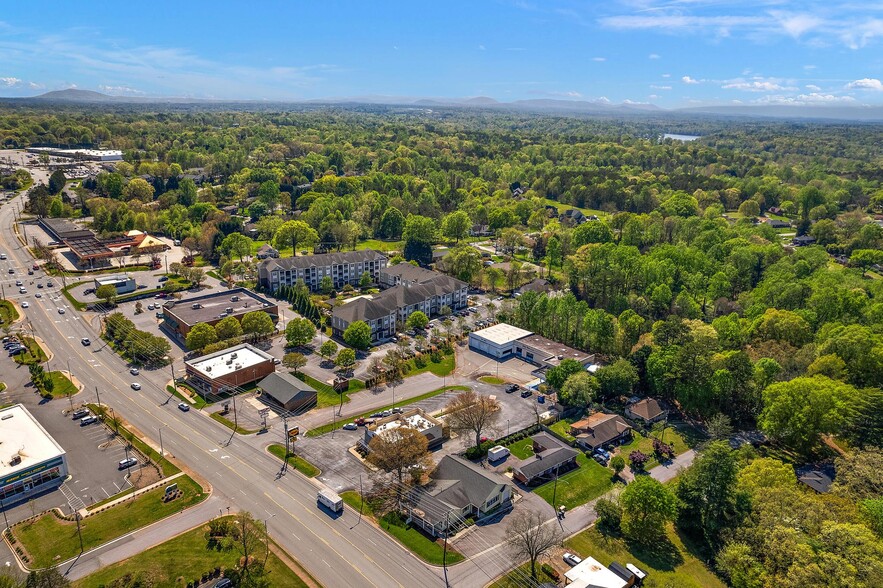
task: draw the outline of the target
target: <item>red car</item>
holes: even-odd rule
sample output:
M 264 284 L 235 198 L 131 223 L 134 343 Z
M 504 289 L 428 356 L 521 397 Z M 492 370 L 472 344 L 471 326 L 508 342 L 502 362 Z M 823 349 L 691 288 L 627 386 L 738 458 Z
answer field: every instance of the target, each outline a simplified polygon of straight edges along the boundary
M 32 269 L 34 270 L 38 270 L 39 268 L 40 267 L 36 264 L 33 264 Z

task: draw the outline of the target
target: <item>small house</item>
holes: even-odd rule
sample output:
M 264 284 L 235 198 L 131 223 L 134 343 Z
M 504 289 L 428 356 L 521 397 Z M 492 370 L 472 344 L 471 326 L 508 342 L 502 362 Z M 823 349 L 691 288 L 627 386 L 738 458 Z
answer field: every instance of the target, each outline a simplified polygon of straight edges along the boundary
M 642 421 L 647 424 L 656 422 L 665 418 L 668 413 L 661 406 L 658 401 L 652 398 L 645 398 L 626 407 L 625 412 L 626 416 L 637 421 Z
M 279 258 L 280 255 L 278 250 L 277 250 L 268 244 L 264 244 L 258 249 L 257 254 L 257 258 L 262 260 L 272 258 Z
M 616 444 L 631 438 L 631 426 L 620 416 L 616 414 L 597 412 L 585 419 L 571 423 L 570 434 L 576 438 L 578 445 L 587 450 L 592 450 L 613 444 Z
M 791 244 L 796 247 L 799 247 L 812 245 L 816 242 L 815 238 L 809 235 L 802 235 L 793 238 Z
M 531 437 L 534 455 L 522 461 L 514 471 L 514 478 L 520 482 L 528 485 L 542 482 L 576 467 L 576 460 L 579 452 L 550 434 L 543 432 Z

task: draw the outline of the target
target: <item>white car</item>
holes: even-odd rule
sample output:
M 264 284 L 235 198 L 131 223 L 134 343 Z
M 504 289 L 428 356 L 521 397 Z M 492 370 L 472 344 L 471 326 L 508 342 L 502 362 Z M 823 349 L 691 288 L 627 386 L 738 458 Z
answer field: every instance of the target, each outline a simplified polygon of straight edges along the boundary
M 141 387 L 140 383 L 134 382 L 131 384 L 131 388 L 134 390 L 140 390 L 141 388 Z
M 190 410 L 190 406 L 187 404 L 183 402 L 182 402 L 178 404 L 179 411 L 180 410 L 184 412 L 188 412 Z
M 343 429 L 348 430 L 357 430 L 358 428 L 356 424 L 351 422 L 352 423 L 348 423 L 343 426 Z
M 29 308 L 29 304 L 27 301 L 23 301 L 21 304 L 21 307 L 24 308 Z
M 130 369 L 130 374 L 133 375 L 139 375 L 139 369 L 134 367 Z
M 26 288 L 22 287 L 19 288 L 19 293 L 22 294 L 27 294 L 27 292 Z
M 575 566 L 579 564 L 583 560 L 577 556 L 573 554 L 569 553 L 565 553 L 563 556 L 563 560 L 571 566 Z

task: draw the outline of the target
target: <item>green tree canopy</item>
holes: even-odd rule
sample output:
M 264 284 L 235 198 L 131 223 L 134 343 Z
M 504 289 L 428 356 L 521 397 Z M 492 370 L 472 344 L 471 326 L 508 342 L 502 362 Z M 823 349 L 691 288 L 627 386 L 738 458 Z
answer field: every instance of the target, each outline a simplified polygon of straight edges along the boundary
M 344 332 L 343 338 L 346 343 L 357 349 L 364 350 L 368 349 L 371 345 L 372 341 L 371 334 L 371 329 L 369 325 L 363 321 L 353 321 Z

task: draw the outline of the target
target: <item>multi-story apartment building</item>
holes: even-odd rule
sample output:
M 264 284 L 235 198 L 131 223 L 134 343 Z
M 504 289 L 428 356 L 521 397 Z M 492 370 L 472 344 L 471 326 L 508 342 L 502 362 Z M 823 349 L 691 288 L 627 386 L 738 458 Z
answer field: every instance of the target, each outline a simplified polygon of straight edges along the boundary
M 351 323 L 360 320 L 365 322 L 372 328 L 372 341 L 377 342 L 392 337 L 395 333 L 398 325 L 404 324 L 412 313 L 420 310 L 429 317 L 439 314 L 445 305 L 453 311 L 467 307 L 468 285 L 461 281 L 439 273 L 406 264 L 400 264 L 380 271 L 380 283 L 387 288 L 376 296 L 359 298 L 334 308 L 332 315 L 332 328 L 335 335 L 341 336 Z
M 371 275 L 374 282 L 380 282 L 380 272 L 386 267 L 387 258 L 375 250 L 366 250 L 336 253 L 329 253 L 276 259 L 272 258 L 262 261 L 258 267 L 260 285 L 272 292 L 283 286 L 293 286 L 300 280 L 312 291 L 319 290 L 323 277 L 331 276 L 335 289 L 340 289 L 346 284 L 357 285 L 365 271 Z

